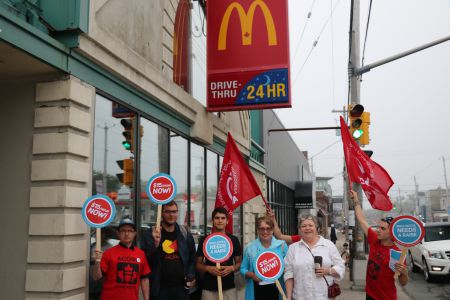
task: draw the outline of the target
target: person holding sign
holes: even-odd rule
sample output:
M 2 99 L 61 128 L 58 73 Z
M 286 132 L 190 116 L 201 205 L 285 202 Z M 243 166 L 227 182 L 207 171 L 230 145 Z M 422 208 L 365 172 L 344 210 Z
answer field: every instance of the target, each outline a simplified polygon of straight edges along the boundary
M 394 278 L 394 271 L 388 266 L 391 259 L 391 249 L 398 253 L 400 250 L 394 243 L 390 234 L 390 225 L 393 219 L 392 217 L 381 219 L 378 223 L 378 230 L 376 231 L 369 227 L 356 192 L 352 190 L 349 193 L 354 205 L 356 217 L 363 231 L 367 238 L 370 249 L 369 253 L 366 277 L 366 299 L 397 299 L 397 293 Z M 404 263 L 397 262 L 394 269 L 400 273 L 399 281 L 402 286 L 406 285 L 408 281 L 408 272 Z
M 237 237 L 234 236 L 225 232 L 225 228 L 228 222 L 228 212 L 222 207 L 218 207 L 213 210 L 212 214 L 213 232 L 226 234 L 230 240 L 232 243 L 233 252 L 227 261 L 220 263 L 220 268 L 218 268 L 216 264 L 205 257 L 203 250 L 203 245 L 206 237 L 202 237 L 199 241 L 199 244 L 197 250 L 196 267 L 198 271 L 204 275 L 202 296 L 202 300 L 215 300 L 219 299 L 218 290 L 218 282 L 217 277 L 220 276 L 222 284 L 223 296 L 223 300 L 235 300 L 238 298 L 234 280 L 234 272 L 238 271 L 241 265 L 242 257 L 242 252 L 240 243 Z
M 162 217 L 161 228 L 154 227 L 146 231 L 143 236 L 141 245 L 146 255 L 153 272 L 151 277 L 152 299 L 163 300 L 185 300 L 189 299 L 188 293 L 190 288 L 195 287 L 195 244 L 191 233 L 187 231 L 185 227 L 177 224 L 178 216 L 178 207 L 176 201 L 172 201 L 162 206 Z
M 271 218 L 267 216 L 257 218 L 256 222 L 258 238 L 250 243 L 245 249 L 240 271 L 246 279 L 245 300 L 271 300 L 282 299 L 277 287 L 275 281 L 269 282 L 263 280 L 257 276 L 254 267 L 257 256 L 267 249 L 278 253 L 283 258 L 285 257 L 288 249 L 288 247 L 285 241 L 279 240 L 273 236 L 274 224 Z
M 149 276 L 151 272 L 146 259 L 144 251 L 132 245 L 136 235 L 136 227 L 134 222 L 130 219 L 124 219 L 120 221 L 118 228 L 120 244 L 108 249 L 104 253 L 100 250 L 95 250 L 95 264 L 93 270 L 93 279 L 98 280 L 105 276 L 101 296 L 101 300 L 114 300 L 116 299 L 139 300 L 139 286 L 140 284 L 144 300 L 149 300 L 150 295 L 149 286 Z
M 301 218 L 299 223 L 300 231 L 302 237 L 300 241 L 291 245 L 285 258 L 285 270 L 284 277 L 286 288 L 287 299 L 318 300 L 323 300 L 328 299 L 328 286 L 333 285 L 334 281 L 344 278 L 345 266 L 340 254 L 335 245 L 330 240 L 326 239 L 319 235 L 319 223 L 316 216 L 308 215 Z

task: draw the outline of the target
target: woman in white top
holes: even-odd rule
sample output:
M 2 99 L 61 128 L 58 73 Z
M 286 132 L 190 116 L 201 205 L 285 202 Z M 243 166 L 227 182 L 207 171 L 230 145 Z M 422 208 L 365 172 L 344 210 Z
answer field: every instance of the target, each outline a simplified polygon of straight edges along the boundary
M 323 300 L 328 299 L 328 284 L 332 285 L 334 280 L 338 281 L 343 278 L 345 270 L 345 266 L 339 252 L 334 244 L 329 240 L 324 238 L 318 234 L 319 226 L 318 220 L 315 216 L 309 215 L 300 219 L 299 227 L 302 240 L 291 245 L 285 258 L 285 271 L 284 275 L 287 297 L 288 300 L 294 299 L 309 300 Z M 321 267 L 315 268 L 314 257 L 322 257 L 322 262 Z

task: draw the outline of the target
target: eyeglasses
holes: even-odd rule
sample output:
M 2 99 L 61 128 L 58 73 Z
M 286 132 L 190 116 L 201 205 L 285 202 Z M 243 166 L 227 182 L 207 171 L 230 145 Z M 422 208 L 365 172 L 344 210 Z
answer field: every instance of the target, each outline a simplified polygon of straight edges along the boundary
M 177 214 L 178 212 L 178 210 L 166 210 L 164 211 L 163 212 L 163 213 L 168 214 Z
M 273 228 L 269 227 L 259 227 L 258 230 L 262 232 L 269 232 L 273 230 Z
M 394 218 L 392 217 L 385 217 L 387 218 L 382 218 L 381 221 L 384 222 L 388 223 L 390 225 Z

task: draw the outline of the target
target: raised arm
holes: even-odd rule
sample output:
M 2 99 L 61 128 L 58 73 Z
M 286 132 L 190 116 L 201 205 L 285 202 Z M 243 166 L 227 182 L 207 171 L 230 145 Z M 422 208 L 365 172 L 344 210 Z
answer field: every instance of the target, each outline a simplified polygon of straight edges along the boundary
M 367 236 L 368 234 L 369 225 L 368 224 L 365 216 L 359 199 L 357 193 L 353 190 L 352 189 L 349 193 L 350 195 L 350 199 L 353 201 L 354 205 L 355 214 L 358 221 L 365 235 Z
M 272 220 L 274 224 L 274 235 L 277 239 L 287 241 L 285 242 L 289 245 L 292 244 L 293 241 L 291 236 L 290 235 L 286 235 L 281 232 L 281 229 L 280 229 L 276 219 L 274 213 L 268 211 L 267 214 Z

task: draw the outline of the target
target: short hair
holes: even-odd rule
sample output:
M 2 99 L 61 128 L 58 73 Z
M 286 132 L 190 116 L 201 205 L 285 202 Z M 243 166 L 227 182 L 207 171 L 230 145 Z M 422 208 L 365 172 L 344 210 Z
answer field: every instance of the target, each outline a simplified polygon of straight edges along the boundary
M 306 220 L 312 220 L 316 227 L 318 232 L 319 232 L 320 228 L 321 227 L 317 217 L 313 215 L 309 214 L 307 215 L 301 216 L 299 220 L 299 227 L 301 227 L 302 223 Z
M 163 209 L 167 206 L 176 206 L 178 209 L 178 207 L 177 203 L 173 200 L 167 203 L 162 205 L 162 209 Z
M 273 218 L 271 218 L 267 216 L 261 216 L 263 217 L 258 217 L 256 220 L 256 224 L 258 228 L 259 228 L 262 222 L 266 223 L 267 224 L 272 228 L 274 228 L 274 223 L 272 219 Z
M 219 207 L 215 208 L 212 212 L 212 218 L 213 220 L 217 213 L 224 214 L 224 216 L 225 214 L 227 221 L 229 217 L 228 212 L 224 207 Z

